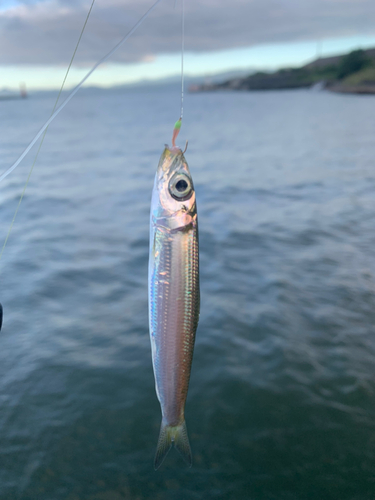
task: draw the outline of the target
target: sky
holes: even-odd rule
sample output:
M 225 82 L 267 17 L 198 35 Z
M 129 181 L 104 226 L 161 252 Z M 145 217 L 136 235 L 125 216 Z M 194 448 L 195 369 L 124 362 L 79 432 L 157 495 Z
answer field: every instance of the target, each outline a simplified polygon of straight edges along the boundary
M 357 48 L 375 47 L 375 0 L 185 0 L 185 51 L 184 66 L 186 75 L 206 77 L 211 74 L 234 70 L 270 70 L 304 64 L 318 57 L 344 53 Z M 52 89 L 59 88 L 91 4 L 93 0 L 0 0 L 0 88 L 18 88 L 21 82 L 26 83 L 28 89 Z M 142 25 L 110 60 L 93 74 L 87 84 L 106 87 L 148 79 L 152 80 L 178 75 L 181 67 L 181 0 L 162 0 Z M 69 77 L 68 86 L 76 84 L 99 59 L 114 47 L 156 0 L 96 0 Z

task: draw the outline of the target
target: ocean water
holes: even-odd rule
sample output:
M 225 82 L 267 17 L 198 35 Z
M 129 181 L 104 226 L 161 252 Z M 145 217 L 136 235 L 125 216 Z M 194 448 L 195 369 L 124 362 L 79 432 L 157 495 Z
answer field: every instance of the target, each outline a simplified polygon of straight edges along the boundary
M 187 94 L 180 145 L 189 139 L 187 158 L 195 182 L 200 226 L 202 303 L 186 415 L 194 466 L 189 470 L 174 449 L 156 473 L 152 466 L 161 417 L 153 380 L 147 318 L 147 278 L 149 206 L 154 174 L 164 143 L 170 142 L 173 125 L 179 114 L 179 89 L 173 86 L 125 90 L 82 90 L 50 127 L 0 264 L 0 300 L 4 307 L 4 325 L 0 337 L 0 498 L 6 500 L 191 500 L 195 499 L 262 500 L 374 500 L 375 490 L 375 97 L 305 91 Z M 10 165 L 50 113 L 56 95 L 36 94 L 26 101 L 0 102 L 0 170 Z M 0 185 L 0 240 L 4 241 L 36 150 Z

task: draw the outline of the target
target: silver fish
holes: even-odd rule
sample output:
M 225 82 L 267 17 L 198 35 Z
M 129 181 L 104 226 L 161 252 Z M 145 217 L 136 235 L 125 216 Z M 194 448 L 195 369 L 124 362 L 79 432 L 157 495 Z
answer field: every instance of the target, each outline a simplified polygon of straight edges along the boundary
M 192 457 L 185 423 L 184 410 L 188 389 L 196 331 L 198 323 L 200 302 L 199 278 L 198 222 L 194 187 L 188 165 L 180 148 L 166 146 L 160 159 L 155 178 L 151 207 L 149 271 L 149 323 L 156 391 L 162 409 L 162 422 L 154 464 L 156 469 L 160 466 L 173 443 L 188 465 L 192 465 Z

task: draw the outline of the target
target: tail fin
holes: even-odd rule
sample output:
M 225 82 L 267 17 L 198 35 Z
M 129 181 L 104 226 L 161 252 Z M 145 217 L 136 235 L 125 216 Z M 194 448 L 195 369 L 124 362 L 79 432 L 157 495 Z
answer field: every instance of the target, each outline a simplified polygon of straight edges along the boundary
M 162 421 L 160 433 L 154 463 L 155 471 L 159 468 L 171 448 L 173 443 L 189 467 L 192 467 L 192 455 L 187 433 L 186 424 L 184 420 L 179 426 L 169 426 Z

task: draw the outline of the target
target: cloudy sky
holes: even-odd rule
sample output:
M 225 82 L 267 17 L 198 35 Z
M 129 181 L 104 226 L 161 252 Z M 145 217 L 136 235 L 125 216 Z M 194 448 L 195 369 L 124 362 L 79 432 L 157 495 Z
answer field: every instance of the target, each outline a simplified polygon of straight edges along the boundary
M 298 65 L 313 59 L 318 54 L 329 55 L 360 47 L 375 47 L 375 0 L 185 0 L 186 59 L 185 64 L 186 73 L 192 75 L 206 75 L 217 72 L 245 68 L 273 69 L 284 66 Z M 92 0 L 0 0 L 0 87 L 17 87 L 22 80 L 30 88 L 58 88 L 61 82 Z M 170 76 L 179 73 L 181 33 L 180 14 L 181 0 L 162 0 L 146 21 L 106 65 L 97 71 L 88 83 L 105 86 L 148 78 L 153 79 Z M 76 57 L 76 63 L 69 81 L 70 85 L 76 83 L 88 69 L 118 42 L 156 0 L 96 0 L 92 13 Z

